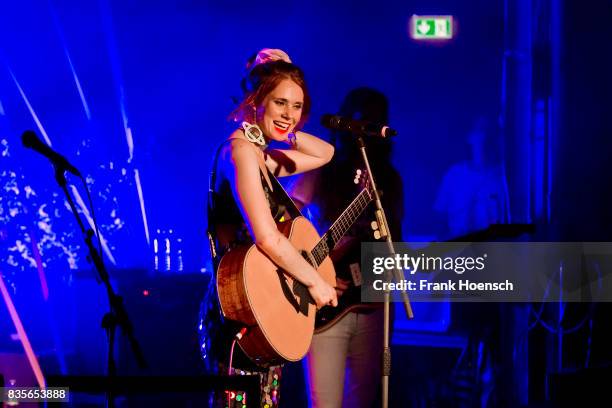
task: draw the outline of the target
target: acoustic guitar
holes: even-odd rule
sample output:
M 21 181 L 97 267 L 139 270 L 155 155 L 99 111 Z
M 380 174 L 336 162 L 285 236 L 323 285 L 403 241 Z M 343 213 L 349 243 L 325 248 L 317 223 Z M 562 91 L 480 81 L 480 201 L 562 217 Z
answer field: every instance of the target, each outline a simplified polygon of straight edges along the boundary
M 231 250 L 221 258 L 217 273 L 217 287 L 222 312 L 225 318 L 237 323 L 247 330 L 237 342 L 247 356 L 256 364 L 262 367 L 301 360 L 307 352 L 314 333 L 316 306 L 306 287 L 280 268 L 254 244 L 249 246 L 240 246 Z M 336 286 L 334 266 L 328 256 L 330 252 L 373 199 L 372 192 L 368 183 L 364 183 L 364 188 L 338 218 L 321 238 L 312 224 L 304 216 L 278 223 L 279 229 L 302 255 L 330 285 Z

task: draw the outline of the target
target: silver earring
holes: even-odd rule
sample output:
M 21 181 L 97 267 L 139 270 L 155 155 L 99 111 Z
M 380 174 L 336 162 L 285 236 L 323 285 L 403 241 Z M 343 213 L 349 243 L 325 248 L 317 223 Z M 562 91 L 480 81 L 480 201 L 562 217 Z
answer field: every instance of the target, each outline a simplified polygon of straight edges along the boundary
M 256 124 L 251 124 L 245 121 L 242 122 L 242 127 L 244 131 L 245 136 L 249 141 L 253 143 L 261 146 L 265 145 L 265 140 L 263 136 L 263 132 L 260 127 Z

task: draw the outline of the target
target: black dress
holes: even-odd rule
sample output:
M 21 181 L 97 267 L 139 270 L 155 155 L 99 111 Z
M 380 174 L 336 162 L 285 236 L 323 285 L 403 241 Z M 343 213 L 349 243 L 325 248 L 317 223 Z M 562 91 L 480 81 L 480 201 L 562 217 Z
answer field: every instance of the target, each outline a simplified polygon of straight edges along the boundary
M 227 374 L 232 342 L 242 325 L 223 318 L 221 311 L 216 286 L 216 273 L 220 258 L 237 246 L 253 244 L 253 240 L 233 196 L 228 179 L 218 180 L 216 176 L 217 159 L 220 149 L 225 142 L 217 150 L 213 164 L 210 180 L 208 204 L 208 233 L 213 257 L 214 275 L 209 284 L 201 306 L 198 328 L 200 352 L 206 371 L 210 374 Z M 262 407 L 276 407 L 279 399 L 280 366 L 265 368 L 255 365 L 237 345 L 233 352 L 232 374 L 249 374 L 258 373 L 261 378 Z M 262 171 L 260 169 L 260 178 L 274 221 L 280 221 L 287 215 L 286 206 L 282 204 L 284 193 L 268 169 L 268 176 L 278 187 L 270 188 Z M 243 407 L 245 396 L 237 391 L 229 406 Z M 227 406 L 226 396 L 221 395 L 222 399 L 224 406 Z

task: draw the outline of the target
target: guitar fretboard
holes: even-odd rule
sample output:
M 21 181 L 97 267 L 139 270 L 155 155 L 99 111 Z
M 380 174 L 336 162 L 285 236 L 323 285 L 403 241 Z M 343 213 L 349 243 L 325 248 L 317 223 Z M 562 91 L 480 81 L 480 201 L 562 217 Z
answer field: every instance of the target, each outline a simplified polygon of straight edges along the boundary
M 372 200 L 372 196 L 366 187 L 360 193 L 344 211 L 332 225 L 313 249 L 311 253 L 316 263 L 317 268 L 329 254 L 329 253 L 346 233 L 351 226 Z

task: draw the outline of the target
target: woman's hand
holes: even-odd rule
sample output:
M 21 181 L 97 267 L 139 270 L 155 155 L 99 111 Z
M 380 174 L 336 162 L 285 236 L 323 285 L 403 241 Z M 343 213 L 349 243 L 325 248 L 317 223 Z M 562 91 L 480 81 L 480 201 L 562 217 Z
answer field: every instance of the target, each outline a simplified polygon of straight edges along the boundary
M 326 282 L 317 274 L 317 278 L 314 283 L 308 287 L 309 292 L 315 302 L 318 309 L 330 305 L 335 307 L 338 304 L 336 292 L 334 288 Z
M 277 176 L 287 176 L 315 169 L 327 164 L 332 159 L 334 152 L 334 146 L 317 137 L 301 131 L 296 132 L 297 143 L 295 147 L 291 149 L 267 149 L 265 159 L 267 167 Z

